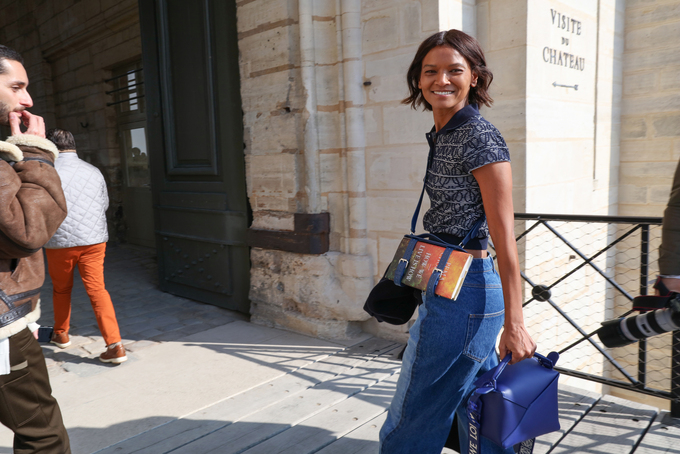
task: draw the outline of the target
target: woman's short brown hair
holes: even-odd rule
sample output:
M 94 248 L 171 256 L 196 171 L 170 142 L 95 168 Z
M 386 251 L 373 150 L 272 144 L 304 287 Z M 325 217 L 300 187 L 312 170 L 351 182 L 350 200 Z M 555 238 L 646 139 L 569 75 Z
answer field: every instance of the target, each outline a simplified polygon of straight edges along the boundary
M 410 104 L 414 110 L 423 105 L 425 110 L 431 111 L 432 107 L 424 98 L 418 86 L 422 70 L 422 63 L 426 55 L 435 47 L 444 46 L 450 47 L 459 52 L 466 60 L 473 74 L 477 76 L 477 86 L 471 87 L 467 98 L 469 103 L 483 104 L 489 107 L 494 102 L 488 92 L 488 88 L 493 79 L 493 73 L 487 68 L 483 51 L 477 40 L 471 36 L 459 30 L 451 29 L 451 30 L 439 32 L 427 38 L 419 47 L 407 73 L 407 79 L 410 95 L 401 102 L 405 104 Z

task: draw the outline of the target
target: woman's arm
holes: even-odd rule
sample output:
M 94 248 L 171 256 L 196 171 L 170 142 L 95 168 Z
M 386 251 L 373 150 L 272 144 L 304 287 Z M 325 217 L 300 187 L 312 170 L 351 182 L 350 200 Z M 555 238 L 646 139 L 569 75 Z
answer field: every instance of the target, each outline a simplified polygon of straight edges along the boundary
M 480 167 L 472 172 L 479 185 L 481 192 L 490 233 L 496 251 L 505 304 L 505 323 L 499 346 L 500 357 L 504 358 L 507 353 L 512 352 L 512 364 L 532 356 L 536 349 L 536 345 L 529 334 L 524 324 L 520 272 L 518 255 L 514 232 L 514 213 L 512 197 L 512 183 L 511 166 L 509 162 L 496 162 Z

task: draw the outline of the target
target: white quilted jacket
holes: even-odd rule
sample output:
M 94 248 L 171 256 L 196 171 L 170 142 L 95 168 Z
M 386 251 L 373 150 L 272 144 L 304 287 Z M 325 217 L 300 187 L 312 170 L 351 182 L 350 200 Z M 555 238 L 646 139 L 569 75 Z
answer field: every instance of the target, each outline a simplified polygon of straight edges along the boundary
M 94 166 L 80 159 L 75 152 L 62 152 L 56 161 L 55 166 L 60 177 L 68 208 L 68 215 L 49 242 L 44 246 L 45 248 L 56 249 L 97 244 L 108 241 L 108 231 L 105 213 L 109 203 L 107 188 L 101 172 Z

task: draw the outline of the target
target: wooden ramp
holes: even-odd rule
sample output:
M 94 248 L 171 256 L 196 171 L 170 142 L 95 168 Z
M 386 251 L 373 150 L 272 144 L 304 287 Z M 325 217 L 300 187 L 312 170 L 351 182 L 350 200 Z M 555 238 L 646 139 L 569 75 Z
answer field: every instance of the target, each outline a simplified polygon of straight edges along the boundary
M 394 391 L 400 366 L 396 358 L 403 345 L 380 339 L 372 338 L 273 380 L 256 386 L 193 414 L 177 419 L 100 451 L 104 454 L 158 454 L 162 453 L 185 454 L 276 454 L 376 454 L 378 450 L 378 434 Z M 680 453 L 680 420 L 674 420 L 665 412 L 660 412 L 655 408 L 612 397 L 563 386 L 559 393 L 561 430 L 539 438 L 534 449 L 535 454 L 594 453 L 619 454 L 627 453 L 645 454 Z

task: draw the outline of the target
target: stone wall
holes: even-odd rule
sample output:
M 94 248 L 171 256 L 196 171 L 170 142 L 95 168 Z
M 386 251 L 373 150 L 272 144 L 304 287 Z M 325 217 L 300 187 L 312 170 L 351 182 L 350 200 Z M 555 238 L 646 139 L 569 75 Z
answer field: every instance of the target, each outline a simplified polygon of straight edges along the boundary
M 515 212 L 550 213 L 609 214 L 616 210 L 616 188 L 618 169 L 618 139 L 620 107 L 616 97 L 620 90 L 623 2 L 614 0 L 600 2 L 574 1 L 477 0 L 477 37 L 485 50 L 488 64 L 495 74 L 491 92 L 495 101 L 492 108 L 483 110 L 483 114 L 502 131 L 510 150 L 514 179 L 513 196 Z M 519 249 L 521 265 L 532 281 L 538 284 L 552 285 L 572 266 L 573 252 L 545 228 L 538 228 L 520 242 Z M 597 327 L 604 318 L 606 305 L 604 284 L 593 279 L 585 269 L 572 284 L 566 281 L 552 288 L 552 297 L 583 327 Z M 562 325 L 556 312 L 547 304 L 534 300 L 525 309 L 526 324 L 542 351 L 567 345 L 580 334 L 571 327 Z M 590 230 L 570 232 L 569 240 L 584 251 L 596 252 L 607 242 L 609 231 L 594 225 Z M 566 366 L 602 374 L 603 361 L 592 359 L 591 353 L 573 349 L 560 360 Z M 525 300 L 530 299 L 532 287 L 526 283 L 524 290 Z M 517 223 L 519 233 L 534 223 Z M 603 304 L 592 304 L 601 295 Z M 602 259 L 597 266 L 608 268 Z
M 371 259 L 366 253 L 363 105 L 364 101 L 363 85 L 355 67 L 360 63 L 360 3 L 344 1 L 342 10 L 336 10 L 336 1 L 256 0 L 237 2 L 237 6 L 248 196 L 253 210 L 253 229 L 293 231 L 293 213 L 330 212 L 330 251 L 322 255 L 310 255 L 274 250 L 252 249 L 251 293 L 251 314 L 254 322 L 291 329 L 325 338 L 344 338 L 357 336 L 361 331 L 359 323 L 368 318 L 359 304 L 372 287 Z
M 350 337 L 362 330 L 404 340 L 407 327 L 379 325 L 362 311 L 363 300 L 389 263 L 403 234 L 407 232 L 424 177 L 427 146 L 424 134 L 433 126 L 431 113 L 417 112 L 400 102 L 408 94 L 404 76 L 420 41 L 440 29 L 463 25 L 463 11 L 475 11 L 470 0 L 456 2 L 420 1 L 314 1 L 309 20 L 305 1 L 267 1 L 267 9 L 258 0 L 237 2 L 248 185 L 248 192 L 253 210 L 253 229 L 293 230 L 293 213 L 327 211 L 331 217 L 330 251 L 321 257 L 254 248 L 251 255 L 254 264 L 251 275 L 252 320 L 325 337 Z M 314 48 L 305 48 L 310 26 L 313 31 Z M 439 9 L 444 3 L 448 12 Z
M 137 1 L 88 0 L 81 2 L 55 2 L 5 1 L 0 4 L 0 42 L 22 52 L 30 81 L 29 91 L 34 100 L 33 112 L 44 117 L 48 128 L 57 127 L 71 131 L 76 139 L 79 155 L 99 168 L 105 176 L 109 189 L 110 207 L 108 211 L 110 235 L 113 239 L 124 231 L 124 220 L 121 213 L 122 195 L 121 153 L 117 135 L 115 109 L 106 105 L 112 99 L 104 93 L 112 88 L 104 81 L 112 76 L 111 68 L 141 57 Z
M 527 80 L 527 32 L 528 6 L 526 0 L 477 0 L 476 17 L 476 37 L 484 50 L 488 66 L 494 74 L 494 79 L 490 88 L 490 93 L 494 101 L 492 108 L 482 108 L 481 113 L 500 130 L 510 150 L 513 179 L 513 200 L 515 212 L 524 212 L 526 208 L 526 166 L 526 139 L 527 117 L 526 112 Z
M 619 0 L 565 2 L 512 0 L 400 1 L 313 2 L 310 22 L 315 45 L 305 51 L 300 12 L 306 1 L 270 1 L 264 10 L 260 0 L 238 2 L 249 197 L 254 211 L 254 229 L 293 230 L 293 213 L 327 211 L 331 216 L 330 250 L 324 260 L 282 252 L 253 250 L 253 261 L 262 265 L 295 260 L 301 271 L 264 272 L 253 267 L 253 319 L 283 327 L 335 323 L 349 336 L 358 329 L 403 340 L 408 326 L 393 327 L 366 320 L 359 309 L 371 285 L 382 275 L 407 227 L 422 184 L 427 146 L 423 135 L 432 125 L 431 113 L 414 111 L 399 102 L 408 94 L 403 78 L 419 42 L 436 31 L 456 27 L 476 35 L 485 50 L 488 64 L 496 75 L 490 91 L 496 102 L 481 112 L 500 129 L 510 148 L 513 170 L 515 211 L 595 214 L 615 214 L 626 189 L 618 187 L 623 50 L 624 2 Z M 360 9 L 360 51 L 348 59 L 344 48 L 350 36 L 343 30 L 344 8 L 351 4 Z M 588 235 L 586 248 L 605 242 L 610 232 L 602 230 L 597 238 Z M 362 66 L 361 80 L 347 81 L 356 59 Z M 604 307 L 593 308 L 587 318 L 602 320 Z M 348 268 L 326 267 L 337 260 L 353 264 Z M 541 266 L 533 262 L 520 250 L 524 266 Z M 334 305 L 355 317 L 343 321 Z M 333 304 L 323 298 L 327 291 L 335 295 Z M 569 261 L 569 254 L 550 260 Z M 300 289 L 303 281 L 310 290 L 306 294 Z M 314 131 L 315 141 L 309 142 L 309 131 Z M 305 85 L 310 73 L 314 84 Z M 324 268 L 326 275 L 313 272 Z
M 400 102 L 409 94 L 406 82 L 406 72 L 421 41 L 441 29 L 441 22 L 455 19 L 461 21 L 462 2 L 446 2 L 451 14 L 439 11 L 437 2 L 387 1 L 364 1 L 362 15 L 364 75 L 367 83 L 365 112 L 366 132 L 366 165 L 368 208 L 369 248 L 374 259 L 372 275 L 377 283 L 391 261 L 401 239 L 410 228 L 411 219 L 423 184 L 428 150 L 425 134 L 432 128 L 433 121 L 431 112 L 416 111 Z M 384 336 L 404 339 L 408 325 L 397 327 L 378 323 L 372 319 L 364 323 L 363 330 Z M 420 218 L 429 205 L 426 195 Z M 419 220 L 418 229 L 423 229 Z
M 662 216 L 668 200 L 674 171 L 680 157 L 680 0 L 657 0 L 653 1 L 627 0 L 625 11 L 625 32 L 621 104 L 620 165 L 618 195 L 618 214 L 636 216 Z M 656 387 L 670 387 L 671 365 L 670 334 L 652 338 L 647 344 L 650 352 L 646 366 L 647 379 Z M 617 265 L 617 275 L 622 282 L 631 281 L 631 293 L 637 293 L 634 279 L 639 279 L 639 266 L 635 263 L 626 263 L 622 256 Z M 650 234 L 650 277 L 658 273 L 657 261 L 660 238 L 659 228 L 652 228 Z M 632 347 L 612 349 L 616 359 L 622 364 L 635 363 L 637 349 Z M 634 400 L 641 400 L 640 395 L 616 389 L 608 389 L 609 393 Z M 618 305 L 612 312 L 616 317 L 629 308 L 629 303 L 623 298 L 619 298 Z M 639 237 L 632 237 L 620 246 L 639 248 Z M 668 409 L 669 401 L 648 399 L 645 402 Z
M 628 0 L 626 4 L 625 27 L 625 48 L 623 69 L 622 127 L 619 205 L 619 215 L 661 216 L 667 202 L 674 170 L 680 157 L 680 0 L 656 0 L 652 2 L 640 0 Z

